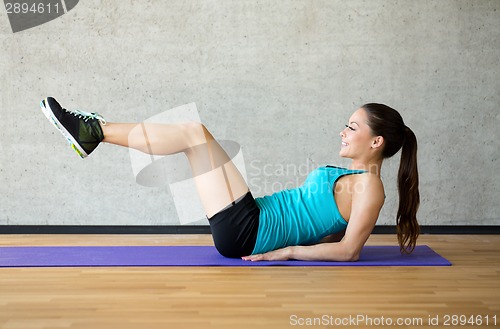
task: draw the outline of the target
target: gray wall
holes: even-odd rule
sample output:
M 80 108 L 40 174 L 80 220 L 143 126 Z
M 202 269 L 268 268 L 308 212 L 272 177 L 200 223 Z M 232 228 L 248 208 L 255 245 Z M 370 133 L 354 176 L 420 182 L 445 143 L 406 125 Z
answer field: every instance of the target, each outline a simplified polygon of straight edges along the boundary
M 139 185 L 134 181 L 128 149 L 102 144 L 88 159 L 82 160 L 68 147 L 59 133 L 47 123 L 37 104 L 47 95 L 55 96 L 67 107 L 101 112 L 109 121 L 140 121 L 179 105 L 196 102 L 201 119 L 218 138 L 236 141 L 242 146 L 250 186 L 256 196 L 302 183 L 308 170 L 324 164 L 348 165 L 338 154 L 340 143 L 339 132 L 352 112 L 365 102 L 383 102 L 398 109 L 419 139 L 419 163 L 422 201 L 419 216 L 422 225 L 500 225 L 499 146 L 499 96 L 500 0 L 375 1 L 371 0 L 337 1 L 111 1 L 85 0 L 61 17 L 42 25 L 13 34 L 5 10 L 0 10 L 1 65 L 0 156 L 0 224 L 162 225 L 179 223 L 168 186 L 152 188 Z M 398 161 L 397 156 L 385 164 L 383 170 L 387 199 L 378 224 L 394 224 L 397 192 L 395 178 Z

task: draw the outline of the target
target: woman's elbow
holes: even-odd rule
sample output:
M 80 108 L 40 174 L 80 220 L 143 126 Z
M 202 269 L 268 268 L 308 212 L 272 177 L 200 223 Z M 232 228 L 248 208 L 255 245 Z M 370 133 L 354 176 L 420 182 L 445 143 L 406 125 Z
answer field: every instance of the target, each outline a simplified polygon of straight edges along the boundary
M 360 257 L 359 258 L 359 253 L 353 253 L 349 255 L 348 254 L 347 261 L 350 262 L 354 262 L 358 261 Z
M 333 261 L 350 262 L 354 262 L 359 260 L 360 256 L 360 250 L 357 248 L 353 248 L 343 242 L 339 242 L 337 243 L 333 243 L 325 244 L 325 247 L 328 246 L 331 248 L 324 256 L 324 260 Z
M 353 262 L 358 261 L 360 257 L 360 251 L 355 248 L 349 248 L 347 245 L 344 250 L 344 261 Z

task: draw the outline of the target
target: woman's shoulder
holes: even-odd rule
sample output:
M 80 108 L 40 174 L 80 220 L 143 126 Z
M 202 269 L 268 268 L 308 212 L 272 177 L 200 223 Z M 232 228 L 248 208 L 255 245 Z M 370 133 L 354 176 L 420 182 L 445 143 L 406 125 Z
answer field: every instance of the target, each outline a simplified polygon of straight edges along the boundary
M 372 173 L 368 172 L 364 172 L 356 175 L 352 175 L 353 182 L 357 186 L 352 190 L 357 194 L 362 194 L 367 193 L 375 196 L 379 195 L 385 199 L 385 192 L 383 183 L 379 175 Z

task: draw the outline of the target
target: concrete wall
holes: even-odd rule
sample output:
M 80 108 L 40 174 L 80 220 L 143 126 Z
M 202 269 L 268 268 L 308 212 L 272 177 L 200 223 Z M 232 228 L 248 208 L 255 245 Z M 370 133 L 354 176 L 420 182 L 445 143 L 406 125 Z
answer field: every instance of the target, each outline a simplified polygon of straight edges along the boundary
M 68 147 L 59 133 L 48 124 L 37 105 L 48 94 L 57 97 L 65 107 L 101 112 L 109 121 L 140 121 L 182 104 L 196 102 L 201 119 L 218 138 L 236 141 L 242 146 L 250 187 L 257 196 L 302 183 L 307 171 L 324 164 L 348 165 L 338 155 L 340 143 L 339 132 L 352 112 L 365 102 L 382 102 L 397 108 L 418 136 L 422 203 L 418 217 L 423 225 L 500 225 L 499 143 L 500 1 L 493 0 L 376 1 L 372 0 L 276 1 L 112 1 L 86 0 L 64 15 L 50 22 L 16 33 L 12 32 L 5 11 L 0 10 L 0 90 L 0 224 L 143 225 L 179 224 L 169 187 L 144 187 L 135 182 L 128 149 L 103 144 L 88 159 L 82 160 Z M 378 224 L 394 224 L 397 191 L 395 179 L 398 160 L 397 156 L 385 164 L 383 170 L 387 199 Z

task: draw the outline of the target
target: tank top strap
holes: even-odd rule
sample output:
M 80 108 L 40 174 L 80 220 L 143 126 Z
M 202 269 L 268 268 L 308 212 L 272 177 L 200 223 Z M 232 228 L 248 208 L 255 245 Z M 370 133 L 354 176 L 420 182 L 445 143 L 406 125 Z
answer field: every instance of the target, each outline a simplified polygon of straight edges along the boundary
M 335 166 L 331 165 L 328 165 L 324 167 L 326 168 L 338 171 L 339 175 L 362 173 L 368 172 L 366 170 L 356 169 L 351 169 Z

